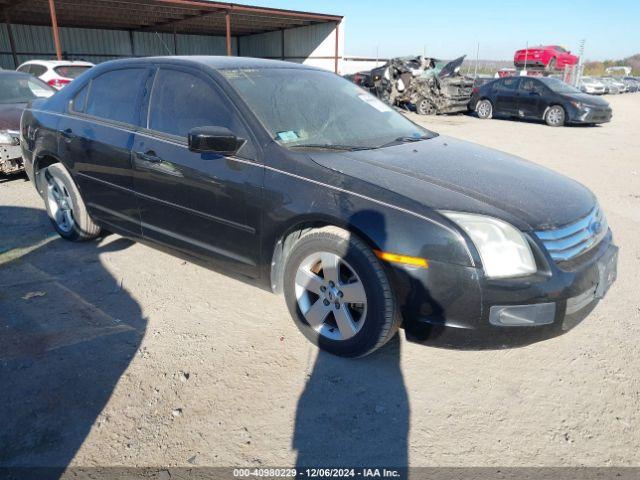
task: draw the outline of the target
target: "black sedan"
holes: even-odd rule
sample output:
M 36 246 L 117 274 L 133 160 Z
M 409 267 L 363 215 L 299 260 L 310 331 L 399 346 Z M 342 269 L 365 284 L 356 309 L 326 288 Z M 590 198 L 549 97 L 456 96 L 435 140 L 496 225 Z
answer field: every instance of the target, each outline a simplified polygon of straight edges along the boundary
M 477 114 L 479 118 L 484 119 L 501 116 L 529 119 L 543 120 L 550 126 L 558 127 L 567 124 L 595 124 L 609 122 L 612 116 L 612 111 L 608 103 L 603 99 L 588 95 L 556 78 L 544 77 L 537 78 L 531 77 L 506 77 L 486 84 L 474 89 L 469 105 Z
M 49 100 L 35 102 L 22 117 L 23 154 L 27 171 L 43 199 L 54 228 L 65 239 L 76 241 L 97 237 L 103 229 L 133 238 L 284 295 L 293 319 L 304 334 L 322 348 L 342 356 L 362 356 L 385 344 L 403 325 L 414 341 L 459 346 L 502 346 L 529 343 L 564 333 L 588 315 L 616 278 L 617 252 L 606 219 L 593 194 L 579 183 L 515 157 L 427 131 L 351 83 L 332 73 L 293 63 L 230 57 L 170 57 L 111 61 L 91 69 Z M 249 298 L 243 308 L 254 308 Z

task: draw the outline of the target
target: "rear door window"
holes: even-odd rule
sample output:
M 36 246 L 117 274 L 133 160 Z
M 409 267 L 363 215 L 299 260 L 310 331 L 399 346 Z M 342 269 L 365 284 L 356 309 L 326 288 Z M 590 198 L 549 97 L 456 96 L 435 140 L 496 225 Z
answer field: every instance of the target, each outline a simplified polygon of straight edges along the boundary
M 74 79 L 92 67 L 86 66 L 66 65 L 68 66 L 59 66 L 54 68 L 55 72 L 62 77 Z
M 133 125 L 140 125 L 142 117 L 139 106 L 141 94 L 149 75 L 149 70 L 145 68 L 127 68 L 107 72 L 93 79 L 90 94 L 86 106 L 85 112 L 90 115 L 101 118 Z
M 72 111 L 79 113 L 85 113 L 86 101 L 89 88 L 89 84 L 87 84 L 77 93 L 72 102 Z
M 40 65 L 31 64 L 30 67 L 29 72 L 33 75 L 38 77 L 42 75 L 47 71 L 47 67 Z
M 518 85 L 519 78 L 515 77 L 509 77 L 501 80 L 500 84 L 499 89 L 503 91 L 513 91 L 517 89 Z

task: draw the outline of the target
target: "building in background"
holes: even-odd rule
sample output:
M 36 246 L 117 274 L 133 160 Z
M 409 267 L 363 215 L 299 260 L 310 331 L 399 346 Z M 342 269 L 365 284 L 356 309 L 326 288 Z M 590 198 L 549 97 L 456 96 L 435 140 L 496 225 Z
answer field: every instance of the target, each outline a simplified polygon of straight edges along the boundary
M 343 16 L 197 0 L 139 0 L 132 2 L 121 0 L 84 0 L 80 1 L 58 0 L 0 0 L 2 13 L 0 28 L 0 67 L 10 70 L 30 59 L 55 59 L 84 60 L 96 63 L 117 58 L 160 55 L 235 55 L 284 60 L 312 65 L 340 73 L 344 47 L 344 20 Z

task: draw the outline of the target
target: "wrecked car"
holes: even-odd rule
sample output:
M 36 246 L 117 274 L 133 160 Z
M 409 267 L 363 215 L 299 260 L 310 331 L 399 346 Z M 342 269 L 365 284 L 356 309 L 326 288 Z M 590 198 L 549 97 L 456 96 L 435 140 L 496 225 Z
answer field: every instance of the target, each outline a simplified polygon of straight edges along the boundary
M 28 74 L 9 71 L 1 71 L 0 76 L 0 174 L 14 174 L 24 170 L 19 136 L 21 114 L 28 102 L 35 99 L 51 96 L 55 91 L 50 86 Z
M 391 106 L 409 107 L 422 115 L 467 112 L 467 105 L 471 97 L 474 80 L 460 74 L 459 70 L 465 56 L 449 62 L 420 56 L 417 57 L 401 57 L 392 59 L 384 65 L 372 70 L 370 77 L 371 84 L 370 91 Z

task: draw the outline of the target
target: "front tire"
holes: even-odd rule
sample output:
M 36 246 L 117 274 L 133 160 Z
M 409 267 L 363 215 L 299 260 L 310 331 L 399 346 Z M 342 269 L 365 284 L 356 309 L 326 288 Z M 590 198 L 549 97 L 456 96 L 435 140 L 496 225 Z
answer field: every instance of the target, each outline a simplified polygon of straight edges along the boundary
M 475 109 L 476 113 L 480 119 L 491 119 L 493 116 L 493 107 L 491 102 L 487 99 L 481 99 L 476 105 Z
M 284 273 L 284 295 L 289 310 L 298 328 L 310 341 L 326 351 L 339 356 L 356 357 L 367 355 L 383 345 L 394 336 L 399 327 L 400 319 L 394 295 L 384 267 L 368 246 L 360 238 L 338 227 L 330 226 L 307 232 L 294 244 L 287 258 Z
M 559 105 L 553 105 L 546 111 L 544 118 L 547 125 L 554 127 L 559 127 L 565 125 L 566 113 L 563 107 Z
M 62 238 L 72 241 L 83 241 L 97 237 L 101 230 L 99 226 L 95 224 L 89 215 L 81 195 L 69 173 L 61 163 L 55 163 L 45 168 L 40 174 L 43 180 L 42 184 L 44 191 L 44 199 L 47 212 L 54 228 Z

